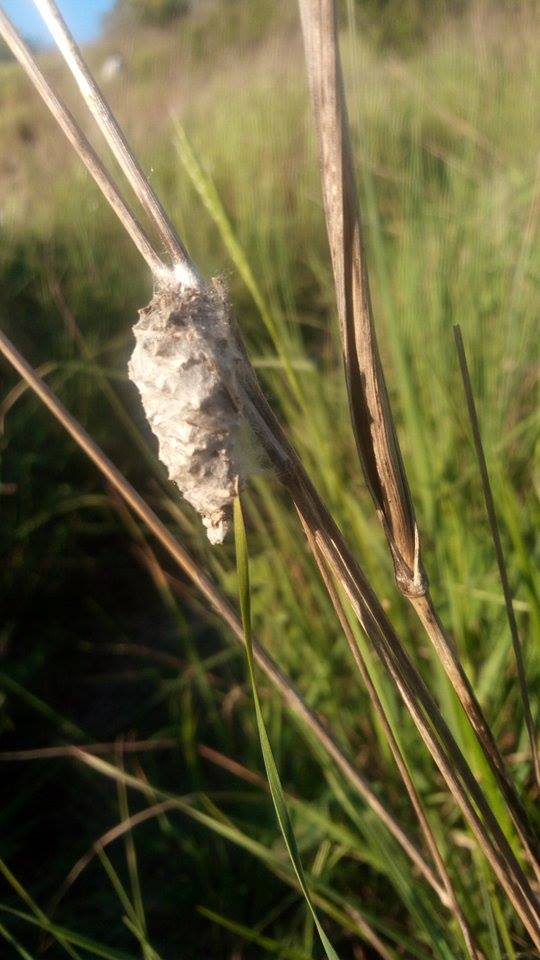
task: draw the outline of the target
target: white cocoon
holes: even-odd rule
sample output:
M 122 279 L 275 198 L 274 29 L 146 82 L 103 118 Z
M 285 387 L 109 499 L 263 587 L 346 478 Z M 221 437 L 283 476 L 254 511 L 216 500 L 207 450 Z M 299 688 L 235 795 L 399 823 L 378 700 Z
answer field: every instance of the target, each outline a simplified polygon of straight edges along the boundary
M 232 505 L 241 475 L 238 459 L 239 435 L 242 417 L 236 387 L 241 358 L 233 331 L 226 299 L 214 287 L 206 286 L 202 289 L 175 283 L 159 287 L 148 306 L 139 311 L 139 320 L 133 329 L 136 345 L 129 364 L 129 377 L 138 387 L 147 419 L 159 443 L 159 456 L 184 497 L 200 513 L 211 543 L 222 543 L 231 523 Z

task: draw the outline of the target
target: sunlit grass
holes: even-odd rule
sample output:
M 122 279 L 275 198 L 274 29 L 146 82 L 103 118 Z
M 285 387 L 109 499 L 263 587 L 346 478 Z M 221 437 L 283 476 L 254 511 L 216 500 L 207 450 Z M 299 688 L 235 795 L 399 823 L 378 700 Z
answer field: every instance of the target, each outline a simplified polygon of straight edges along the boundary
M 469 431 L 451 329 L 462 324 L 526 658 L 532 708 L 538 718 L 540 596 L 531 472 L 539 417 L 535 397 L 538 153 L 534 59 L 539 34 L 509 20 L 447 30 L 404 64 L 343 38 L 378 329 L 403 451 L 415 496 L 435 595 L 516 779 L 532 806 L 526 739 L 502 598 Z M 0 933 L 21 956 L 35 948 L 29 922 L 86 955 L 193 956 L 202 941 L 209 956 L 252 931 L 252 956 L 317 954 L 299 897 L 265 789 L 217 772 L 200 758 L 199 743 L 207 743 L 252 770 L 261 770 L 257 734 L 242 661 L 221 635 L 200 626 L 206 612 L 183 584 L 178 597 L 158 563 L 143 566 L 144 539 L 27 394 L 6 413 L 1 483 L 18 487 L 2 497 L 6 607 L 3 643 L 9 655 L 3 692 L 3 733 L 23 746 L 106 739 L 137 729 L 144 737 L 173 735 L 180 747 L 161 764 L 145 758 L 129 767 L 144 805 L 193 793 L 178 818 L 168 812 L 134 831 L 124 859 L 118 845 L 87 869 L 90 879 L 72 889 L 51 924 L 11 894 L 2 894 L 7 912 Z M 254 64 L 252 83 L 214 90 L 211 101 L 181 109 L 182 135 L 175 116 L 152 145 L 140 143 L 196 260 L 207 274 L 225 270 L 249 348 L 310 474 L 343 527 L 443 708 L 446 717 L 498 813 L 505 814 L 439 665 L 394 589 L 390 562 L 357 464 L 348 419 L 322 210 L 301 64 L 279 50 L 279 63 Z M 234 598 L 237 592 L 232 545 L 214 551 L 204 542 L 198 523 L 143 453 L 153 447 L 124 374 L 135 310 L 150 298 L 143 271 L 86 180 L 69 174 L 56 180 L 35 224 L 6 218 L 0 259 L 3 323 L 35 363 L 54 362 L 49 381 Z M 261 678 L 261 705 L 317 909 L 326 916 L 340 957 L 352 956 L 350 934 L 359 935 L 357 910 L 397 956 L 462 958 L 459 931 L 441 924 L 440 907 L 386 832 L 308 745 Z M 363 768 L 411 833 L 415 824 L 370 703 L 353 675 L 344 641 L 298 526 L 263 461 L 245 500 L 249 542 L 253 627 Z M 106 767 L 66 767 L 67 761 L 40 761 L 14 773 L 15 798 L 2 815 L 8 863 L 25 850 L 18 873 L 43 909 L 81 854 L 108 828 L 128 816 L 127 795 L 102 785 Z M 518 955 L 521 933 L 486 871 L 392 690 L 373 662 L 371 668 L 460 894 L 488 958 Z M 60 683 L 66 652 L 87 638 L 120 646 L 136 639 L 184 658 L 186 675 L 150 661 L 100 655 L 101 683 L 87 686 L 94 660 L 70 654 L 70 674 L 88 699 L 99 689 L 99 709 L 84 708 Z M 51 779 L 71 836 L 61 835 L 45 877 L 28 870 L 28 809 Z M 104 675 L 118 670 L 116 659 L 130 666 L 110 694 Z M 194 929 L 183 936 L 162 912 L 178 919 Z M 126 568 L 110 590 L 103 571 Z M 123 690 L 117 715 L 102 705 Z M 32 617 L 20 610 L 37 602 L 44 606 Z M 117 766 L 116 782 L 134 787 Z

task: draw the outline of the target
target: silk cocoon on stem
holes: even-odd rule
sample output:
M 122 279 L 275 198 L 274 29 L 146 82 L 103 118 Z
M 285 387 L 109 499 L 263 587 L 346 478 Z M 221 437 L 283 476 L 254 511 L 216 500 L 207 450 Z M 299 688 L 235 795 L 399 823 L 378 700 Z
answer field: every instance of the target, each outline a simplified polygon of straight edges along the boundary
M 228 303 L 218 284 L 193 286 L 173 280 L 158 285 L 150 303 L 139 312 L 139 320 L 133 329 L 136 343 L 129 365 L 129 376 L 139 390 L 146 417 L 159 445 L 159 458 L 167 466 L 170 479 L 176 484 L 183 496 L 199 513 L 212 543 L 221 543 L 230 527 L 232 519 L 232 505 L 245 471 L 241 467 L 241 437 L 245 428 L 237 386 L 243 359 L 237 343 Z

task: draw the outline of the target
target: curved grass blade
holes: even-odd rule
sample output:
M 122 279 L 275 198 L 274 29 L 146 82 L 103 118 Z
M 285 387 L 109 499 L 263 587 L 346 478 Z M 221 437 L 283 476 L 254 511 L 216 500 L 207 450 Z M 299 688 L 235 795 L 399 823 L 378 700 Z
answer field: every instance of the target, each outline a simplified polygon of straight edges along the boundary
M 248 669 L 255 709 L 257 727 L 271 795 L 278 822 L 294 871 L 319 935 L 328 960 L 340 960 L 328 938 L 317 915 L 309 890 L 285 799 L 283 790 L 264 721 L 256 684 L 251 629 L 251 612 L 248 556 L 246 535 L 240 499 L 238 496 L 234 504 L 234 525 L 239 597 L 247 657 Z

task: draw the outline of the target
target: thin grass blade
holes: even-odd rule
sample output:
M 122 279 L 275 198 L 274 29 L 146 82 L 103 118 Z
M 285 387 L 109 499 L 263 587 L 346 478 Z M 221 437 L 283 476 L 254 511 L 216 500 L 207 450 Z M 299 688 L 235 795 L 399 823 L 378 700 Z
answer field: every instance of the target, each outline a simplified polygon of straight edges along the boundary
M 244 631 L 249 675 L 254 703 L 258 732 L 271 795 L 279 826 L 297 879 L 318 932 L 328 960 L 340 960 L 326 934 L 315 909 L 307 883 L 292 824 L 286 803 L 283 789 L 268 736 L 257 689 L 252 641 L 251 607 L 247 539 L 240 500 L 237 496 L 234 506 L 234 521 L 238 584 L 242 620 Z
M 477 460 L 481 476 L 483 495 L 496 557 L 516 664 L 524 716 L 529 739 L 533 768 L 537 786 L 540 790 L 540 759 L 537 741 L 537 736 L 532 715 L 523 652 L 517 624 L 506 562 L 502 545 L 494 498 L 482 440 L 480 426 L 462 334 L 460 326 L 456 324 L 453 328 L 469 418 Z

